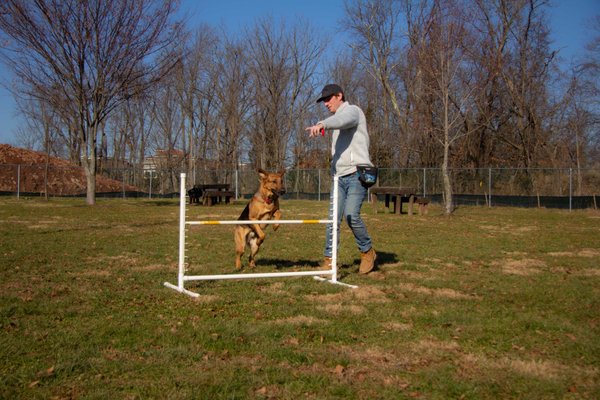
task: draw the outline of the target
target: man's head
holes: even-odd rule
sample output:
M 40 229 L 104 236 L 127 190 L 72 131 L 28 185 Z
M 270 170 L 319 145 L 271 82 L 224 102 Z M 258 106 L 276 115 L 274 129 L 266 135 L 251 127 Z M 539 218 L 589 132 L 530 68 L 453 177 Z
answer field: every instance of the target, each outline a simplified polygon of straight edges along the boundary
M 321 95 L 317 101 L 317 103 L 324 102 L 326 106 L 331 113 L 335 113 L 339 107 L 345 100 L 343 89 L 339 85 L 335 84 L 327 84 L 323 89 Z

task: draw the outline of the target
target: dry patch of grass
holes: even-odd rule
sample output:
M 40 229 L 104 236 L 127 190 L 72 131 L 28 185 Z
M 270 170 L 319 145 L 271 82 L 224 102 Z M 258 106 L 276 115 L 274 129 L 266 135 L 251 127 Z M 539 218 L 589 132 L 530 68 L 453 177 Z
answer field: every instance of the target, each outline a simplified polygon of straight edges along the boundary
M 321 324 L 327 324 L 328 321 L 310 316 L 300 315 L 290 317 L 273 321 L 274 324 L 287 324 L 295 326 L 309 326 Z
M 214 303 L 223 299 L 220 296 L 216 295 L 202 295 L 202 294 L 195 298 L 194 297 L 194 301 L 201 304 L 207 304 Z
M 517 275 L 524 276 L 528 276 L 540 273 L 542 269 L 546 267 L 546 264 L 541 260 L 525 258 L 526 259 L 512 259 L 511 258 L 504 260 L 491 262 L 493 266 L 500 266 L 503 272 L 507 274 Z
M 331 304 L 326 304 L 317 306 L 317 309 L 326 313 L 336 315 L 350 314 L 357 315 L 362 314 L 366 312 L 366 308 L 362 306 L 351 304 L 333 303 Z
M 491 235 L 502 234 L 507 234 L 519 236 L 528 235 L 539 230 L 539 228 L 535 226 L 520 226 L 511 224 L 507 225 L 503 224 L 504 225 L 479 225 L 479 228 L 487 232 Z
M 83 262 L 87 264 L 101 265 L 105 268 L 114 268 L 118 269 L 125 268 L 136 268 L 140 262 L 140 258 L 138 256 L 134 256 L 130 254 L 123 255 L 119 255 L 113 256 L 104 255 L 84 258 Z
M 580 257 L 589 258 L 600 257 L 600 250 L 587 248 L 576 251 L 566 252 L 568 251 L 562 252 L 549 252 L 548 255 L 555 257 Z
M 452 299 L 465 299 L 476 300 L 480 298 L 474 295 L 466 294 L 460 292 L 453 289 L 447 288 L 432 289 L 414 284 L 410 283 L 400 283 L 397 287 L 401 290 L 424 295 L 429 296 L 440 297 Z
M 589 383 L 600 378 L 598 368 L 567 365 L 551 360 L 522 359 L 511 357 L 492 358 L 479 354 L 469 354 L 461 354 L 458 360 L 463 372 L 468 371 L 467 376 L 475 379 L 477 375 L 476 371 L 490 375 L 496 375 L 498 371 L 505 371 L 544 380 L 551 381 L 565 378 L 578 380 Z
M 391 322 L 387 322 L 382 324 L 383 328 L 387 330 L 400 332 L 404 331 L 408 331 L 412 329 L 413 325 L 410 323 Z

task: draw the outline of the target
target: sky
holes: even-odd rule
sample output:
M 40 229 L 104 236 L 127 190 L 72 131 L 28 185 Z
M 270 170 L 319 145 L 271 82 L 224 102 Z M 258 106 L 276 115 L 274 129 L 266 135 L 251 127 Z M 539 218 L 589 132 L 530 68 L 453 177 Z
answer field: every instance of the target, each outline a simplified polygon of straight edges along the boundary
M 238 32 L 241 28 L 252 25 L 257 18 L 271 16 L 277 21 L 295 21 L 299 18 L 309 21 L 313 28 L 318 28 L 324 35 L 331 36 L 335 33 L 336 23 L 344 16 L 344 0 L 182 0 L 181 12 L 186 18 L 191 28 L 204 23 L 218 27 L 223 27 L 226 32 Z M 554 5 L 549 10 L 551 36 L 554 42 L 553 49 L 560 50 L 560 55 L 567 61 L 582 54 L 589 35 L 589 20 L 595 15 L 600 15 L 600 0 L 551 0 Z M 24 125 L 17 112 L 16 104 L 12 95 L 4 86 L 0 86 L 0 144 L 4 143 L 18 145 L 15 135 L 19 127 Z M 0 82 L 10 84 L 12 74 L 0 63 Z

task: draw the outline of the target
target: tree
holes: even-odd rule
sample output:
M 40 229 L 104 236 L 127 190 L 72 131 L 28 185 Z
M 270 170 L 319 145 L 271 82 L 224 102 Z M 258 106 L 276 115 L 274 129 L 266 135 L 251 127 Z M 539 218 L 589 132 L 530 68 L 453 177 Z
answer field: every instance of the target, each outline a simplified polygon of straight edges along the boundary
M 98 134 L 103 122 L 112 111 L 130 97 L 141 94 L 164 76 L 178 61 L 168 52 L 179 41 L 180 29 L 178 24 L 171 25 L 170 19 L 176 10 L 176 0 L 66 0 L 62 1 L 44 0 L 5 0 L 0 7 L 0 29 L 8 40 L 8 45 L 2 51 L 3 58 L 12 69 L 23 85 L 21 89 L 28 97 L 37 98 L 49 105 L 60 115 L 68 121 L 82 152 L 81 156 L 87 180 L 87 204 L 95 205 L 95 183 Z
M 410 129 L 407 116 L 410 108 L 407 92 L 411 84 L 406 78 L 408 69 L 401 70 L 402 58 L 400 29 L 402 12 L 399 1 L 394 0 L 359 0 L 353 3 L 346 3 L 346 11 L 345 24 L 355 39 L 351 46 L 358 60 L 365 70 L 380 86 L 384 95 L 379 108 L 383 108 L 382 113 L 383 118 L 381 131 L 379 135 L 387 148 L 392 149 L 392 153 L 399 154 L 400 163 L 406 165 L 410 157 Z M 393 135 L 392 115 L 396 119 L 398 132 Z M 371 100 L 380 97 L 377 91 L 366 97 Z M 370 129 L 371 135 L 375 133 L 375 129 Z
M 469 64 L 466 60 L 465 50 L 471 46 L 469 31 L 465 28 L 464 15 L 459 12 L 460 8 L 452 1 L 443 3 L 437 0 L 431 10 L 430 19 L 431 23 L 423 35 L 425 39 L 418 51 L 419 68 L 423 71 L 423 92 L 427 97 L 429 106 L 427 111 L 430 115 L 431 125 L 429 129 L 433 136 L 442 147 L 443 151 L 441 166 L 444 200 L 444 210 L 447 215 L 454 211 L 452 183 L 449 172 L 451 157 L 451 150 L 458 140 L 469 134 L 470 130 L 465 124 L 465 114 L 473 107 L 472 100 L 472 94 L 476 87 L 471 78 L 472 71 Z
M 253 131 L 249 138 L 251 147 L 250 156 L 256 166 L 265 168 L 278 169 L 284 166 L 293 132 L 302 132 L 304 120 L 314 100 L 312 81 L 324 48 L 323 42 L 314 33 L 309 24 L 301 20 L 289 26 L 281 24 L 276 29 L 270 17 L 257 22 L 253 30 L 248 33 L 248 50 L 250 78 L 254 86 L 253 101 Z

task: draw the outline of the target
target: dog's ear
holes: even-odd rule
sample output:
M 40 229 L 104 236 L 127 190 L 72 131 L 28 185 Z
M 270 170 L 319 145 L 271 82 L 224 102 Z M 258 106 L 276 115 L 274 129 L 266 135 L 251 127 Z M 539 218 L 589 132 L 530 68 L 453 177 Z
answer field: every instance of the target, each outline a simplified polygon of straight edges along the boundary
M 268 173 L 261 168 L 259 168 L 258 171 L 259 175 L 261 179 L 265 179 L 268 174 Z
M 280 176 L 283 177 L 286 171 L 284 168 L 282 168 L 279 173 Z

